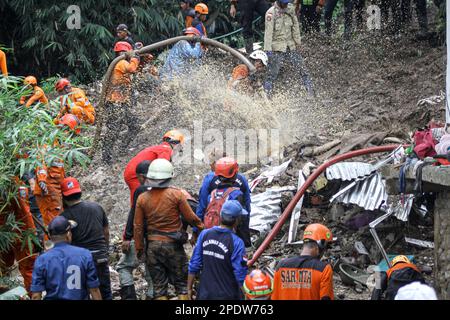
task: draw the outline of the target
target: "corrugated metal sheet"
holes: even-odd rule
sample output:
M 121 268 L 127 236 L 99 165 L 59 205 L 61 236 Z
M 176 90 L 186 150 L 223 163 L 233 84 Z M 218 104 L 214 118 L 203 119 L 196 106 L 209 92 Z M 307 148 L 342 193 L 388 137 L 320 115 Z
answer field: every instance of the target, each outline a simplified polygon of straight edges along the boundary
M 361 181 L 357 181 L 354 187 L 348 190 L 348 191 L 336 198 L 336 201 L 347 204 L 351 203 L 359 206 L 367 210 L 374 210 L 379 208 L 384 201 L 386 202 L 388 198 L 388 194 L 387 194 L 384 181 L 380 173 L 374 173 L 373 175 Z
M 371 164 L 360 162 L 340 162 L 342 163 L 337 163 L 331 166 L 326 169 L 326 176 L 328 180 L 332 180 L 337 179 L 345 181 L 350 181 L 359 177 L 363 177 L 368 175 L 375 171 L 375 167 Z
M 402 221 L 408 221 L 408 218 L 412 208 L 414 198 L 416 198 L 411 194 L 406 194 L 404 200 L 404 201 L 403 205 L 400 199 L 394 209 L 394 216 L 398 219 Z

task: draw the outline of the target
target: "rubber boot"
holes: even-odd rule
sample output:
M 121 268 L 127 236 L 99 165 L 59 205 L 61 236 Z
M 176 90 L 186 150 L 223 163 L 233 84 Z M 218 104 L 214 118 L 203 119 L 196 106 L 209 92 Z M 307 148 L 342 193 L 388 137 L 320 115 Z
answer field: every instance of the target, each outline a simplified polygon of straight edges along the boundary
M 188 295 L 178 295 L 178 300 L 189 300 L 188 297 Z
M 168 300 L 168 297 L 166 296 L 161 296 L 154 299 L 155 300 Z
M 137 300 L 137 298 L 134 285 L 129 285 L 131 286 L 126 286 L 121 288 L 120 291 L 121 300 Z
M 250 38 L 245 38 L 244 40 L 245 44 L 245 48 L 247 56 L 249 56 L 253 51 L 253 46 L 254 38 L 252 37 L 248 37 Z

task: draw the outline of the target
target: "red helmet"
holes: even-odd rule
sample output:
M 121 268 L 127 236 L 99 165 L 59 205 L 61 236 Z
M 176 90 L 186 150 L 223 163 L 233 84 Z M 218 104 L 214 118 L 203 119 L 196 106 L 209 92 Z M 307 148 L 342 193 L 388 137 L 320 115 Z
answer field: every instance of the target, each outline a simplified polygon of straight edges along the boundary
M 66 78 L 61 78 L 56 82 L 55 87 L 56 91 L 63 91 L 65 87 L 71 85 L 71 82 Z
M 235 176 L 238 172 L 239 168 L 238 164 L 236 160 L 230 157 L 226 157 L 219 159 L 215 164 L 215 175 L 217 176 L 221 176 L 227 178 L 231 178 Z
M 272 281 L 269 275 L 262 271 L 257 269 L 256 269 L 246 276 L 243 287 L 245 292 L 246 298 L 251 300 L 252 299 L 257 299 L 266 298 L 270 297 L 273 289 L 272 286 Z
M 79 119 L 74 115 L 69 113 L 63 116 L 59 122 L 59 124 L 63 126 L 68 126 L 76 135 L 80 134 L 81 130 L 79 127 L 80 123 Z
M 314 241 L 318 244 L 320 249 L 325 249 L 326 245 L 328 242 L 332 242 L 333 240 L 332 232 L 325 226 L 321 224 L 317 223 L 313 224 L 311 224 L 307 226 L 304 232 L 303 238 L 304 242 L 310 241 Z
M 130 51 L 132 50 L 132 46 L 128 42 L 122 41 L 120 41 L 115 44 L 114 49 L 115 52 Z
M 193 27 L 189 27 L 185 29 L 184 28 L 183 33 L 186 35 L 191 34 L 197 36 L 201 36 L 201 34 L 199 30 Z

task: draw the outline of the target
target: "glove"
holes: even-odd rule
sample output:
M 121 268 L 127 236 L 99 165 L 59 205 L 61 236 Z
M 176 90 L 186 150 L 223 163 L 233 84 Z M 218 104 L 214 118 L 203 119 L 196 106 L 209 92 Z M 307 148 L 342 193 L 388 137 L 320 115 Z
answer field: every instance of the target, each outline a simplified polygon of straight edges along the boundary
M 42 182 L 39 182 L 39 186 L 41 189 L 44 195 L 47 195 L 48 193 L 48 189 L 46 183 L 44 181 L 40 181 Z
M 274 57 L 273 56 L 273 51 L 267 51 L 266 54 L 268 58 Z

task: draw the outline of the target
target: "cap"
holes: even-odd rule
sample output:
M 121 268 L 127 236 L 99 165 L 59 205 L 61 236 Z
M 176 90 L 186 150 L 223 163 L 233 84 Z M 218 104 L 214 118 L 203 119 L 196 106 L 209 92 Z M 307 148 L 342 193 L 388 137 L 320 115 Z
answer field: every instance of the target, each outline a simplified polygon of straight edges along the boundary
M 76 222 L 72 220 L 68 220 L 63 216 L 56 216 L 50 223 L 48 227 L 48 228 L 50 235 L 60 235 L 64 234 L 73 228 L 77 226 Z
M 221 216 L 224 216 L 232 218 L 236 218 L 243 215 L 248 215 L 248 213 L 241 205 L 238 200 L 227 200 L 223 205 L 221 211 Z
M 396 297 L 395 295 L 395 300 L 438 300 L 434 289 L 429 286 L 416 281 L 416 282 L 411 283 L 402 287 L 398 291 Z
M 76 193 L 80 193 L 81 191 L 80 185 L 77 179 L 76 179 L 72 177 L 67 177 L 69 178 L 65 178 L 61 184 L 61 190 L 63 195 L 65 196 L 69 196 Z
M 126 24 L 119 24 L 116 29 L 116 31 L 128 31 L 128 28 Z

